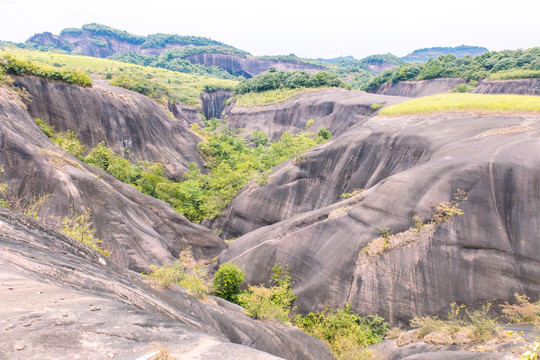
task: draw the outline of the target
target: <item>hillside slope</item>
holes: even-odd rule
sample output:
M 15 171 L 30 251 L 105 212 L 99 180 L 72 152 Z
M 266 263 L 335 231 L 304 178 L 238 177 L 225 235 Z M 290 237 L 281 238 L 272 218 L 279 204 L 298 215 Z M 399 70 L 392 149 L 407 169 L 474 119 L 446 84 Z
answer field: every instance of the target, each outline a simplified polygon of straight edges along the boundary
M 86 24 L 79 28 L 70 28 L 62 30 L 60 35 L 54 35 L 49 32 L 36 34 L 25 42 L 29 45 L 41 46 L 47 48 L 61 49 L 66 51 L 93 57 L 105 58 L 116 54 L 127 53 L 134 53 L 149 56 L 154 56 L 177 49 L 188 47 L 201 48 L 193 54 L 184 58 L 194 64 L 200 64 L 206 66 L 217 66 L 236 76 L 251 77 L 267 71 L 272 67 L 282 70 L 305 70 L 314 72 L 324 68 L 319 65 L 315 65 L 307 62 L 275 59 L 263 59 L 252 56 L 229 45 L 208 38 L 195 36 L 185 36 L 166 34 L 153 34 L 146 36 L 140 36 L 99 24 Z M 171 52 L 169 57 L 174 58 L 178 55 Z
M 72 211 L 79 214 L 88 209 L 91 213 L 91 219 L 97 231 L 97 236 L 102 239 L 104 248 L 113 251 L 111 260 L 117 264 L 139 271 L 147 269 L 150 264 L 173 263 L 181 250 L 190 247 L 198 261 L 209 261 L 219 253 L 224 245 L 215 233 L 203 227 L 191 223 L 167 204 L 139 192 L 133 187 L 118 181 L 97 168 L 84 164 L 54 144 L 38 127 L 18 97 L 12 90 L 0 87 L 0 141 L 2 148 L 0 155 L 0 165 L 3 169 L 0 181 L 7 184 L 11 196 L 29 201 L 33 198 L 46 196 L 40 215 L 52 222 L 70 215 Z M 91 108 L 82 107 L 84 116 L 72 118 L 74 122 L 89 123 L 87 119 L 92 119 Z M 130 110 L 124 109 L 121 119 L 129 118 Z M 88 127 L 99 129 L 100 121 Z M 152 125 L 147 124 L 152 134 Z M 104 99 L 98 96 L 95 100 Z M 115 127 L 122 125 L 116 122 Z
M 237 359 L 241 358 L 258 359 L 331 359 L 328 351 L 323 343 L 291 327 L 276 326 L 253 320 L 236 310 L 231 310 L 216 304 L 201 303 L 178 287 L 166 290 L 154 289 L 142 276 L 116 266 L 82 244 L 28 217 L 13 213 L 0 206 L 0 276 L 2 296 L 0 300 L 0 308 L 3 342 L 9 346 L 0 346 L 0 357 L 12 359 L 45 358 L 55 359 L 96 358 L 134 359 L 154 352 L 156 346 L 161 346 L 183 359 Z
M 412 314 L 438 314 L 452 301 L 473 305 L 478 301 L 492 299 L 512 301 L 514 291 L 536 297 L 540 289 L 538 241 L 540 235 L 535 213 L 540 204 L 540 192 L 535 184 L 539 184 L 540 164 L 536 155 L 540 145 L 540 117 L 536 115 L 500 115 L 442 114 L 429 116 L 373 117 L 357 125 L 333 140 L 308 152 L 304 159 L 278 166 L 265 186 L 245 189 L 229 208 L 234 231 L 247 234 L 232 242 L 218 260 L 239 263 L 248 272 L 248 280 L 253 283 L 264 282 L 273 263 L 288 264 L 298 289 L 300 311 L 313 311 L 313 307 L 352 305 L 354 310 L 364 314 L 376 313 L 394 321 L 408 321 Z M 465 214 L 419 232 L 405 233 L 396 237 L 397 248 L 364 258 L 362 250 L 379 236 L 384 228 L 398 235 L 411 227 L 411 217 L 434 218 L 433 204 L 442 201 L 451 202 L 458 189 L 464 190 L 469 198 L 460 204 Z M 357 189 L 366 189 L 358 195 L 340 202 L 342 193 L 351 193 Z

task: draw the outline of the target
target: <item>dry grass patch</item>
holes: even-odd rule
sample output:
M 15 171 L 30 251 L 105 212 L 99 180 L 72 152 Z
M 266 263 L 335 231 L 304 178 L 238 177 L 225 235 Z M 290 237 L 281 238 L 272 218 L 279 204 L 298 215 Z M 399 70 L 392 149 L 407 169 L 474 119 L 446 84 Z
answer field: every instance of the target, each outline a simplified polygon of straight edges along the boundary
M 507 302 L 501 306 L 504 314 L 507 318 L 510 323 L 515 324 L 540 324 L 540 299 L 536 302 L 530 302 L 530 298 L 525 295 L 520 295 L 517 293 L 513 294 L 516 298 L 516 304 L 510 304 Z
M 48 149 L 43 149 L 38 151 L 38 155 L 43 155 L 52 166 L 57 170 L 61 170 L 65 166 L 71 166 L 80 170 L 84 170 L 82 166 L 76 161 L 68 156 L 64 153 L 60 153 L 60 152 Z
M 482 133 L 481 135 L 487 136 L 492 135 L 514 133 L 532 131 L 536 129 L 528 125 L 514 125 L 516 126 L 512 126 L 503 128 L 489 130 Z
M 487 302 L 479 308 L 481 309 L 472 311 L 468 311 L 464 305 L 459 305 L 452 303 L 446 319 L 440 319 L 435 316 L 416 317 L 412 319 L 410 323 L 414 330 L 402 334 L 398 339 L 397 346 L 402 346 L 417 340 L 422 340 L 427 343 L 438 345 L 461 345 L 485 342 L 491 340 L 507 340 L 499 323 L 489 314 L 492 307 L 491 303 Z
M 357 263 L 359 265 L 365 263 L 374 257 L 388 251 L 391 251 L 395 249 L 417 241 L 430 236 L 436 231 L 436 223 L 430 223 L 423 226 L 421 229 L 411 228 L 405 231 L 392 235 L 382 236 L 372 241 L 360 251 Z

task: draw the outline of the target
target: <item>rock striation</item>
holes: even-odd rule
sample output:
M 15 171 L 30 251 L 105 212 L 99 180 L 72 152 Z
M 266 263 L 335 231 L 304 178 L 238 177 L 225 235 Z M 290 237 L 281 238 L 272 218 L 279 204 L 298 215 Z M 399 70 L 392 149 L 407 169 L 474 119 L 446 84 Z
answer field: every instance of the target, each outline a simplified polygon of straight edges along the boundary
M 0 181 L 7 184 L 11 195 L 28 203 L 32 198 L 47 196 L 39 215 L 51 222 L 55 222 L 73 212 L 79 214 L 90 209 L 92 222 L 97 230 L 96 236 L 103 240 L 103 247 L 113 252 L 111 260 L 119 265 L 139 271 L 147 269 L 150 264 L 173 263 L 181 250 L 191 248 L 197 261 L 207 262 L 216 257 L 225 245 L 216 234 L 204 227 L 191 223 L 166 203 L 138 192 L 135 188 L 119 181 L 100 170 L 79 161 L 51 142 L 37 126 L 16 94 L 7 88 L 0 88 L 0 165 L 3 169 Z M 99 120 L 92 124 L 88 119 L 96 119 L 95 115 L 89 115 L 91 107 L 83 107 L 84 111 L 89 117 L 80 121 L 89 125 L 90 129 L 99 127 Z M 149 128 L 150 134 L 155 132 Z
M 484 80 L 480 81 L 477 87 L 472 91 L 473 93 L 492 94 L 506 94 L 529 95 L 540 95 L 540 79 L 517 79 L 515 80 Z
M 395 83 L 390 82 L 382 84 L 382 85 L 370 92 L 378 94 L 387 95 L 409 97 L 413 98 L 448 92 L 452 91 L 457 85 L 465 83 L 467 82 L 463 79 L 451 78 L 443 78 L 438 79 L 415 81 L 402 81 Z
M 246 135 L 254 130 L 264 130 L 272 140 L 279 140 L 283 133 L 287 131 L 294 135 L 303 131 L 316 132 L 320 129 L 324 128 L 328 130 L 335 136 L 339 135 L 352 126 L 363 121 L 368 117 L 377 113 L 379 108 L 408 100 L 404 98 L 374 95 L 359 91 L 353 91 L 341 89 L 311 89 L 278 104 L 263 106 L 256 106 L 249 108 L 236 107 L 233 103 L 225 109 L 223 114 L 227 117 L 227 125 L 242 129 Z M 308 120 L 314 120 L 312 127 L 306 128 Z
M 439 314 L 452 301 L 473 305 L 482 300 L 512 301 L 515 291 L 534 297 L 540 292 L 539 234 L 536 210 L 540 205 L 540 161 L 536 155 L 540 149 L 540 117 L 536 115 L 499 115 L 442 114 L 429 116 L 373 117 L 355 126 L 337 138 L 311 150 L 300 163 L 292 161 L 275 168 L 266 186 L 244 190 L 227 211 L 229 234 L 246 234 L 232 242 L 219 258 L 219 262 L 233 261 L 247 271 L 247 281 L 259 284 L 269 278 L 272 266 L 277 263 L 290 266 L 299 299 L 296 305 L 302 313 L 328 304 L 339 307 L 348 302 L 355 311 L 365 314 L 376 313 L 394 322 L 407 322 L 412 315 Z M 410 228 L 413 215 L 428 219 L 433 217 L 432 203 L 451 200 L 458 189 L 468 192 L 468 199 L 460 205 L 465 214 L 422 232 L 399 235 L 400 245 L 386 252 L 383 240 L 380 252 L 366 258 L 362 249 L 380 236 L 380 229 L 387 228 L 398 234 Z M 358 188 L 366 189 L 358 195 L 340 202 L 340 192 L 349 193 Z
M 189 130 L 188 121 L 194 116 L 182 108 L 175 108 L 179 119 L 175 118 L 166 112 L 159 104 L 147 97 L 124 89 L 97 82 L 89 89 L 57 82 L 53 82 L 34 77 L 24 77 L 16 77 L 14 86 L 25 88 L 31 96 L 31 101 L 26 104 L 29 114 L 34 118 L 42 118 L 58 131 L 74 131 L 89 150 L 103 141 L 118 154 L 128 153 L 131 161 L 147 161 L 163 163 L 168 174 L 174 178 L 179 178 L 187 169 L 190 161 L 202 166 L 203 161 L 195 145 L 200 141 L 199 137 Z M 182 114 L 187 120 L 182 120 Z
M 312 73 L 326 69 L 322 66 L 294 60 L 283 60 L 258 58 L 253 56 L 247 56 L 243 57 L 234 55 L 213 53 L 202 53 L 186 57 L 187 60 L 195 64 L 201 64 L 205 66 L 215 66 L 220 67 L 232 74 L 238 76 L 242 76 L 246 78 L 250 78 L 256 75 L 267 72 L 273 67 L 277 70 L 304 70 Z
M 238 310 L 232 310 L 217 303 L 201 303 L 178 287 L 165 290 L 154 289 L 141 275 L 116 266 L 84 245 L 32 219 L 0 207 L 0 308 L 3 344 L 0 348 L 0 357 L 12 359 L 42 358 L 71 359 L 76 355 L 81 358 L 93 358 L 136 359 L 153 352 L 157 344 L 168 349 L 170 353 L 184 359 L 292 359 L 332 359 L 327 349 L 322 342 L 303 333 L 295 328 L 273 325 L 250 319 Z

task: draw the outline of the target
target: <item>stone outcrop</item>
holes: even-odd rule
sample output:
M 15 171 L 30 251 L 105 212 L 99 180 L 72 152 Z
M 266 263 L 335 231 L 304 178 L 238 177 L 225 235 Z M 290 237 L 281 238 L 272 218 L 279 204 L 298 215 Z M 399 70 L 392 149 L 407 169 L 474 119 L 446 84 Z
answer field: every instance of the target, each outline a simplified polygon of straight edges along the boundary
M 220 89 L 211 92 L 205 91 L 201 97 L 202 112 L 206 119 L 214 118 L 219 119 L 222 117 L 222 113 L 224 108 L 224 102 L 228 99 L 233 95 L 232 91 L 228 91 Z
M 13 196 L 27 202 L 36 197 L 47 196 L 39 214 L 53 223 L 73 212 L 79 214 L 90 209 L 91 218 L 105 249 L 114 251 L 111 260 L 117 264 L 139 271 L 147 269 L 150 264 L 173 263 L 182 249 L 191 248 L 197 261 L 208 262 L 220 252 L 224 245 L 217 235 L 206 228 L 191 223 L 166 203 L 138 192 L 135 188 L 119 181 L 100 170 L 79 161 L 51 142 L 39 128 L 12 91 L 0 87 L 0 164 L 3 168 L 0 181 L 6 183 Z M 91 114 L 92 98 L 86 97 L 90 105 L 82 107 L 84 117 L 71 119 L 75 127 L 78 120 L 90 129 L 99 128 L 100 122 Z M 123 119 L 129 116 L 130 110 L 124 107 Z M 149 123 L 149 133 L 156 133 Z M 114 124 L 111 129 L 117 129 L 120 124 Z M 152 143 L 147 143 L 147 148 L 151 148 Z M 109 109 L 109 115 L 115 109 Z M 99 97 L 94 101 L 99 102 Z
M 471 305 L 483 300 L 513 301 L 515 291 L 534 297 L 540 292 L 539 238 L 536 210 L 540 205 L 540 192 L 535 184 L 539 183 L 540 161 L 536 155 L 540 149 L 540 117 L 536 115 L 493 115 L 444 114 L 429 116 L 371 117 L 330 142 L 312 149 L 301 162 L 291 161 L 274 169 L 267 185 L 257 188 L 246 188 L 228 209 L 230 225 L 229 233 L 248 233 L 232 242 L 219 258 L 219 262 L 233 261 L 247 271 L 247 281 L 260 284 L 268 279 L 274 263 L 289 264 L 297 290 L 299 311 L 305 312 L 323 308 L 326 303 L 337 307 L 349 302 L 354 310 L 364 314 L 375 313 L 395 322 L 406 322 L 414 315 L 439 313 L 452 301 Z M 410 239 L 390 251 L 381 250 L 380 254 L 360 261 L 360 255 L 365 246 L 380 236 L 380 229 L 387 228 L 397 234 L 409 228 L 412 215 L 428 219 L 433 216 L 432 202 L 451 201 L 458 188 L 466 191 L 469 199 L 460 204 L 465 214 Z M 339 203 L 341 193 L 349 193 L 358 188 L 366 189 L 360 194 Z
M 322 66 L 291 60 L 285 60 L 263 59 L 251 56 L 242 57 L 234 55 L 210 53 L 200 53 L 202 54 L 192 55 L 185 59 L 195 64 L 201 64 L 205 66 L 217 66 L 222 68 L 234 75 L 250 78 L 261 73 L 268 72 L 270 68 L 274 67 L 278 70 L 305 70 L 311 73 L 324 70 Z
M 59 48 L 70 48 L 72 52 L 94 57 L 105 58 L 121 52 L 133 52 L 145 55 L 159 55 L 165 51 L 186 46 L 185 44 L 171 42 L 159 47 L 143 47 L 141 43 L 136 43 L 120 40 L 112 36 L 101 34 L 96 34 L 91 31 L 83 30 L 79 33 L 66 33 L 59 36 L 47 32 L 36 34 L 27 40 L 42 46 L 51 46 Z M 207 66 L 218 66 L 235 75 L 249 78 L 268 71 L 273 67 L 279 70 L 305 70 L 311 73 L 324 70 L 323 66 L 292 60 L 265 59 L 248 55 L 244 57 L 234 55 L 214 53 L 203 53 L 189 56 L 185 59 L 192 63 Z
M 414 98 L 449 92 L 453 90 L 457 85 L 466 83 L 466 80 L 455 78 L 442 78 L 438 79 L 415 81 L 402 81 L 395 83 L 384 83 L 376 89 L 370 92 L 378 94 L 409 97 Z M 484 94 L 506 94 L 529 95 L 540 95 L 540 79 L 516 79 L 514 80 L 481 80 L 476 88 L 470 92 Z
M 48 81 L 34 77 L 16 77 L 15 85 L 26 89 L 31 94 L 31 101 L 27 104 L 28 112 L 32 117 L 43 119 L 58 131 L 74 131 L 89 150 L 103 141 L 118 154 L 129 153 L 131 161 L 147 161 L 163 163 L 168 174 L 172 177 L 179 178 L 187 169 L 190 161 L 202 166 L 203 161 L 195 146 L 200 141 L 199 137 L 189 130 L 188 121 L 195 116 L 180 107 L 175 108 L 179 119 L 174 118 L 152 99 L 128 90 L 97 82 L 89 89 L 57 82 Z M 183 115 L 187 121 L 181 120 Z
M 409 97 L 413 97 L 413 98 L 448 92 L 452 91 L 457 85 L 465 83 L 467 82 L 463 79 L 449 78 L 438 79 L 415 81 L 402 81 L 395 83 L 390 82 L 382 84 L 382 85 L 370 92 L 378 94 L 387 95 Z
M 404 98 L 374 95 L 359 91 L 352 91 L 341 89 L 332 88 L 328 89 L 310 89 L 281 103 L 265 106 L 256 106 L 249 108 L 237 107 L 233 104 L 224 110 L 224 114 L 227 118 L 227 125 L 242 129 L 246 135 L 254 130 L 264 130 L 272 140 L 278 140 L 285 131 L 295 134 L 304 131 L 316 132 L 320 129 L 324 128 L 328 130 L 335 136 L 339 135 L 352 126 L 363 121 L 377 112 L 380 107 L 387 106 L 408 100 Z M 306 129 L 306 125 L 309 120 L 315 121 L 312 126 Z
M 0 207 L 0 308 L 3 344 L 0 348 L 0 357 L 7 359 L 47 358 L 62 359 L 84 358 L 101 359 L 135 359 L 152 353 L 157 345 L 167 348 L 170 353 L 182 359 L 306 359 L 332 359 L 327 348 L 322 342 L 303 333 L 298 329 L 269 324 L 251 319 L 238 310 L 231 310 L 229 306 L 221 306 L 212 299 L 207 303 L 199 302 L 177 286 L 164 290 L 154 289 L 143 276 L 116 266 L 84 245 L 32 219 Z
M 492 94 L 506 94 L 529 95 L 540 95 L 540 79 L 517 79 L 515 80 L 484 80 L 480 81 L 477 87 L 472 91 L 473 93 Z

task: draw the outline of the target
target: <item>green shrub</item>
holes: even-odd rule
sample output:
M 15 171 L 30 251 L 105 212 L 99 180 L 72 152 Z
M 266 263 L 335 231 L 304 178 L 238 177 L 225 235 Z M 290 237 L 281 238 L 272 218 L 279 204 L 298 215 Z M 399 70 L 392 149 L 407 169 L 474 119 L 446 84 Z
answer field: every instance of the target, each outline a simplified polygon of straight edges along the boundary
M 459 58 L 452 55 L 442 55 L 437 58 L 431 58 L 423 64 L 404 64 L 393 69 L 381 73 L 365 82 L 362 89 L 368 91 L 373 90 L 385 83 L 409 80 L 413 81 L 448 77 L 453 78 L 461 78 L 467 80 L 478 80 L 487 78 L 496 79 L 531 78 L 540 77 L 540 52 L 537 47 L 526 50 L 504 51 L 489 51 L 475 57 L 467 56 Z M 473 83 L 468 86 L 459 85 L 455 92 L 467 92 L 474 88 Z
M 46 124 L 44 120 L 39 118 L 35 118 L 34 120 L 40 129 L 44 132 L 47 137 L 52 139 L 53 138 L 57 135 L 56 134 L 54 126 L 50 126 L 47 124 Z
M 71 84 L 83 86 L 91 86 L 92 82 L 89 76 L 84 71 L 69 69 L 58 69 L 54 67 L 36 62 L 31 62 L 21 58 L 8 54 L 1 55 L 6 62 L 0 62 L 7 72 L 16 75 L 32 75 L 43 78 L 61 81 Z
M 230 263 L 222 263 L 220 266 L 213 280 L 213 291 L 214 295 L 234 303 L 238 303 L 238 297 L 241 293 L 241 287 L 244 281 L 245 272 L 240 269 L 237 265 Z
M 81 142 L 76 134 L 70 130 L 66 132 L 58 133 L 53 140 L 56 143 L 61 147 L 66 150 L 66 151 L 80 160 L 83 160 L 83 156 L 86 151 L 86 146 L 83 144 Z
M 289 322 L 289 310 L 274 301 L 274 294 L 272 289 L 261 286 L 249 286 L 248 290 L 238 296 L 238 301 L 241 306 L 244 307 L 246 315 L 256 319 L 271 321 L 276 321 L 281 323 L 285 323 Z
M 250 316 L 256 319 L 276 321 L 282 323 L 288 323 L 290 319 L 289 313 L 292 309 L 292 302 L 298 298 L 295 296 L 291 277 L 289 273 L 289 267 L 287 266 L 285 272 L 279 263 L 271 269 L 273 273 L 270 287 L 258 286 L 249 286 L 249 289 L 238 296 L 238 303 L 245 308 L 245 313 Z
M 180 285 L 181 281 L 183 281 L 185 277 L 185 272 L 183 264 L 179 261 L 178 261 L 171 265 L 164 264 L 163 266 L 150 265 L 150 272 L 146 274 L 156 285 L 163 288 L 167 288 L 173 284 Z
M 242 94 L 250 92 L 261 92 L 279 89 L 297 89 L 307 87 L 348 87 L 339 77 L 336 73 L 321 71 L 311 75 L 302 69 L 297 71 L 277 71 L 261 74 L 248 79 L 242 80 L 235 90 L 238 94 Z
M 317 136 L 320 140 L 321 143 L 329 140 L 332 138 L 332 134 L 327 130 L 323 128 L 318 131 Z
M 413 318 L 410 323 L 412 327 L 416 329 L 416 337 L 430 343 L 449 345 L 459 345 L 467 343 L 485 341 L 498 336 L 501 330 L 501 326 L 497 323 L 496 319 L 490 316 L 491 303 L 487 302 L 478 309 L 474 311 L 465 310 L 465 316 L 461 313 L 465 306 L 452 303 L 446 320 L 431 316 L 417 317 Z
M 332 310 L 327 307 L 323 312 L 317 313 L 310 313 L 305 316 L 297 316 L 296 321 L 296 325 L 305 332 L 326 342 L 336 357 L 336 359 L 360 359 L 369 358 L 369 353 L 365 351 L 366 347 L 384 340 L 384 335 L 387 331 L 389 324 L 383 318 L 376 316 L 362 316 L 352 313 L 350 307 L 347 303 L 343 309 Z
M 93 235 L 96 231 L 90 219 L 90 213 L 87 209 L 83 214 L 77 215 L 73 213 L 69 216 L 64 218 L 61 223 L 61 231 L 67 235 L 85 244 L 96 251 L 107 257 L 110 257 L 112 253 L 102 248 L 100 245 L 103 241 Z

